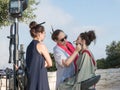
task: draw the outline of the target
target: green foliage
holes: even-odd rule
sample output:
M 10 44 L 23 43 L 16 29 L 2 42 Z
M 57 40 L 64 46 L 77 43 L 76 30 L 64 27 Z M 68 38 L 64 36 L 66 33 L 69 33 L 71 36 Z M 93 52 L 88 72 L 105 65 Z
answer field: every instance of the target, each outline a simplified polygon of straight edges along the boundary
M 50 72 L 58 70 L 56 68 L 55 61 L 54 57 L 52 53 L 50 53 L 50 56 L 52 60 L 52 65 L 53 63 L 52 67 L 46 69 Z
M 107 45 L 106 49 L 106 53 L 109 59 L 110 58 L 115 57 L 120 55 L 120 40 L 118 43 L 115 41 L 114 41 L 109 45 Z
M 10 20 L 12 19 L 9 14 L 9 0 L 0 0 L 0 27 L 10 25 L 11 21 Z M 22 18 L 20 18 L 20 21 L 24 22 L 28 22 L 32 19 L 36 17 L 35 16 L 33 13 L 33 10 L 37 9 L 32 7 L 35 3 L 35 0 L 29 0 L 29 3 L 27 9 L 24 11 L 23 12 Z
M 106 46 L 106 55 L 107 55 L 106 59 L 98 59 L 97 61 L 97 65 L 99 69 L 110 68 L 120 68 L 120 41 L 116 42 L 117 41 L 112 41 L 112 43 L 111 44 Z
M 97 68 L 100 69 L 105 69 L 106 67 L 106 60 L 103 58 L 99 59 L 97 61 Z
M 109 45 L 107 45 L 106 50 L 107 57 L 106 60 L 108 63 L 108 68 L 113 67 L 113 68 L 118 67 L 120 66 L 120 41 L 118 42 L 114 41 Z
M 3 25 L 8 25 L 8 19 L 7 21 L 8 15 L 8 2 L 10 1 L 6 0 L 0 0 L 0 27 Z

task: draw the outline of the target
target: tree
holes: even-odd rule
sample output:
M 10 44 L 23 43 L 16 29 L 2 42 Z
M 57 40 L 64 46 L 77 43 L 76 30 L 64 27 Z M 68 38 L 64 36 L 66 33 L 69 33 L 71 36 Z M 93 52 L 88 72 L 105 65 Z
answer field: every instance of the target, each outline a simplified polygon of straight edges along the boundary
M 11 22 L 10 21 L 9 8 L 9 0 L 0 0 L 0 27 L 9 25 Z M 29 3 L 27 8 L 23 13 L 23 15 L 21 19 L 20 17 L 20 21 L 24 21 L 25 22 L 30 20 L 34 18 L 36 16 L 33 14 L 33 10 L 37 9 L 35 8 L 33 8 L 32 5 L 34 5 L 36 3 L 35 0 L 29 0 Z
M 107 45 L 106 49 L 106 53 L 107 57 L 106 60 L 108 68 L 115 67 L 120 67 L 120 41 L 116 42 L 117 41 L 113 41 L 110 45 Z
M 106 65 L 106 60 L 104 58 L 100 58 L 102 59 L 99 59 L 95 62 L 97 62 L 97 68 L 99 69 L 103 69 L 107 68 Z

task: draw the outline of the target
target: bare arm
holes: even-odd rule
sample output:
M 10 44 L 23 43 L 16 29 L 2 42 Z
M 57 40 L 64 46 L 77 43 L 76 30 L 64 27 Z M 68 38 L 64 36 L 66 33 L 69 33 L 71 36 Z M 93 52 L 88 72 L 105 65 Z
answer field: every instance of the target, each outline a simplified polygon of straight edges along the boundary
M 38 49 L 39 53 L 43 55 L 46 61 L 45 62 L 45 67 L 51 67 L 52 65 L 52 61 L 50 56 L 48 52 L 48 50 L 44 44 L 38 44 L 37 47 L 37 51 Z
M 68 66 L 73 62 L 75 58 L 78 54 L 81 49 L 81 45 L 78 44 L 76 47 L 76 48 L 72 55 L 66 60 L 62 60 L 62 62 L 64 66 Z

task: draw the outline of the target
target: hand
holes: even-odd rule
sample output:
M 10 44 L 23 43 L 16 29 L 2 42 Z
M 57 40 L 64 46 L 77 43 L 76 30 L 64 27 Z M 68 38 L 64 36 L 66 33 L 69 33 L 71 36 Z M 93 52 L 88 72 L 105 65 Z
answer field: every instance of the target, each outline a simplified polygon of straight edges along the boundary
M 65 60 L 62 60 L 62 64 L 65 65 Z
M 19 68 L 18 66 L 14 64 L 16 70 L 20 69 Z
M 47 67 L 47 62 L 45 60 L 45 67 Z
M 65 60 L 62 60 L 62 63 L 65 67 L 66 65 Z
M 79 44 L 77 44 L 76 47 L 75 51 L 79 52 L 82 48 L 83 47 Z

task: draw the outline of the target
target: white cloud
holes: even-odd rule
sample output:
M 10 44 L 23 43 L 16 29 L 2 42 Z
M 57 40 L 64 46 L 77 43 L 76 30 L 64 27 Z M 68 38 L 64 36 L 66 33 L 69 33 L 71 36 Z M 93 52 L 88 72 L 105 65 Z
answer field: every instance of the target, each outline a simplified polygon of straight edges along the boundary
M 71 21 L 72 23 L 73 17 L 71 15 L 65 12 L 63 11 L 65 10 L 62 10 L 59 8 L 53 5 L 48 1 L 50 0 L 44 0 L 44 1 L 40 3 L 37 7 L 37 11 L 36 9 L 35 13 L 37 16 L 36 21 L 40 22 L 45 21 L 51 25 L 52 24 L 53 25 L 57 25 L 55 26 L 59 25 L 57 26 L 62 25 L 66 25 L 70 23 Z

